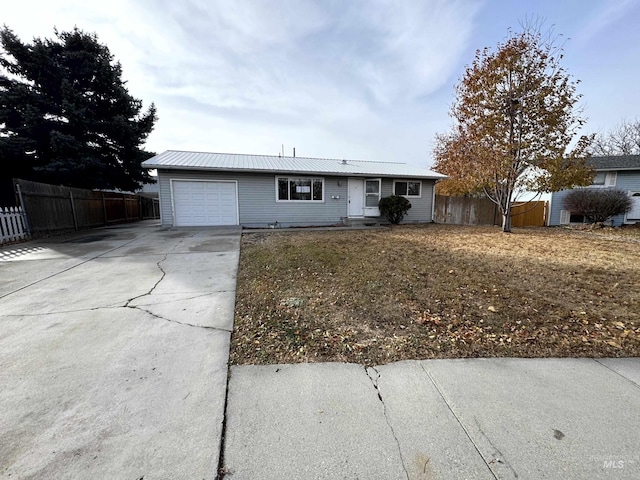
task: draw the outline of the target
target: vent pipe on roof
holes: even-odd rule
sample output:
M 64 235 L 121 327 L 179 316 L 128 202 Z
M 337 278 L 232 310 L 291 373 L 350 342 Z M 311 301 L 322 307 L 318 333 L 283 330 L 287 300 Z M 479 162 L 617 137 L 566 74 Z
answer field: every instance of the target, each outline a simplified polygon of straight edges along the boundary
M 347 162 L 344 158 L 342 161 L 343 166 L 344 165 L 348 164 L 347 163 Z
M 293 148 L 293 156 L 295 159 L 296 155 L 296 150 L 294 146 Z

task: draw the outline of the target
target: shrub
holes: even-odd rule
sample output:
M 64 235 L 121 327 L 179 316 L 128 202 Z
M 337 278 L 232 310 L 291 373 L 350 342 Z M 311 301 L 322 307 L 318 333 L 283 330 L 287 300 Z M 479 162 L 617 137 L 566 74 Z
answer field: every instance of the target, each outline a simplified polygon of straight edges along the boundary
M 590 223 L 604 222 L 610 218 L 616 215 L 624 214 L 630 211 L 632 207 L 632 202 L 629 196 L 623 190 L 609 189 L 576 189 L 568 193 L 563 202 L 565 209 L 575 214 L 583 215 Z
M 390 222 L 393 224 L 399 224 L 405 215 L 411 207 L 411 203 L 405 197 L 393 195 L 391 196 L 382 198 L 379 202 L 378 206 L 381 214 Z

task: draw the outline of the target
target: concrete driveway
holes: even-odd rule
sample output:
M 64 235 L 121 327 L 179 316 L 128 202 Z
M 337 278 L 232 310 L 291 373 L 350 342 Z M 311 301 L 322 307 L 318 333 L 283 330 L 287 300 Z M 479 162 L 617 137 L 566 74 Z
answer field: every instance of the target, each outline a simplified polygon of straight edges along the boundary
M 221 450 L 222 426 L 225 421 L 223 478 L 228 479 L 547 479 L 639 479 L 640 473 L 640 359 L 472 359 L 409 361 L 374 367 L 340 363 L 232 367 L 225 415 L 228 352 L 233 315 L 240 234 L 238 229 L 161 230 L 149 223 L 95 230 L 78 235 L 0 249 L 0 479 L 215 479 Z
M 224 412 L 229 341 L 232 328 L 240 229 L 161 230 L 150 222 L 133 225 L 99 229 L 67 237 L 0 248 L 0 478 L 23 479 L 34 478 L 77 479 L 82 478 L 155 479 L 210 479 L 216 477 Z

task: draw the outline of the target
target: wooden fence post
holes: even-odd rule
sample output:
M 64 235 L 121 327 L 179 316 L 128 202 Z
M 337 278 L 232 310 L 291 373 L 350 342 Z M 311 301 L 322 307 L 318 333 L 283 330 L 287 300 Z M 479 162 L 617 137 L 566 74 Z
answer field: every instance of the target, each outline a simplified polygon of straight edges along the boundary
M 122 194 L 123 201 L 124 207 L 125 221 L 127 224 L 129 220 L 128 216 L 127 207 L 126 197 L 125 194 Z
M 27 235 L 31 235 L 30 227 L 27 216 L 24 202 L 21 187 L 19 183 L 16 183 L 16 190 L 18 194 L 18 198 L 20 203 L 21 211 L 25 228 Z
M 74 227 L 77 232 L 78 229 L 78 224 L 76 211 L 75 204 L 72 191 L 69 192 L 70 198 L 72 211 L 74 223 Z
M 5 215 L 4 209 L 0 206 L 0 232 L 1 236 L 2 244 L 11 241 L 11 232 L 9 226 L 9 207 Z
M 102 193 L 102 201 L 103 207 L 104 225 L 107 226 L 108 224 L 108 220 L 106 204 L 105 195 L 103 191 Z

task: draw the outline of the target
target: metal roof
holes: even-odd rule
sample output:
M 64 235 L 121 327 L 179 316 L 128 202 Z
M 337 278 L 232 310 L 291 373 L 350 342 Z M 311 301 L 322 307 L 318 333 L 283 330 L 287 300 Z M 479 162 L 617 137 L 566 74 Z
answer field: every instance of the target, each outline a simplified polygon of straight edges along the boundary
M 593 166 L 597 170 L 640 170 L 640 155 L 619 155 L 615 156 L 593 156 L 589 159 L 588 163 Z
M 434 171 L 417 167 L 403 163 L 381 162 L 354 160 L 310 158 L 306 157 L 286 157 L 259 155 L 233 154 L 180 151 L 168 150 L 141 163 L 143 167 L 153 169 L 175 169 L 256 172 L 272 172 L 304 174 L 348 175 L 359 176 L 402 177 L 433 179 L 443 179 L 447 177 Z

